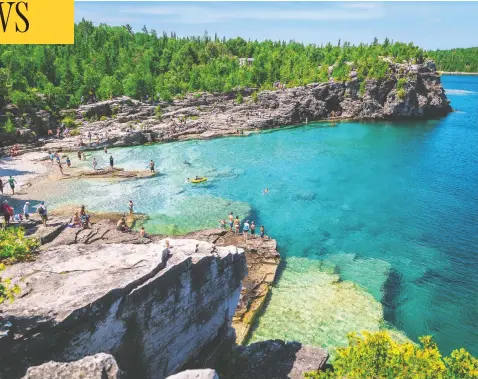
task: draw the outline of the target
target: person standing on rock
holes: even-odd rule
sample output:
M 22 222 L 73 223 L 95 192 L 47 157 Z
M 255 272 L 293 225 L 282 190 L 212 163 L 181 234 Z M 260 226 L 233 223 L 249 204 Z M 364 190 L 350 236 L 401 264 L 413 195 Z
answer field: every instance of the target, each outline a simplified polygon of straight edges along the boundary
M 4 221 L 4 226 L 5 228 L 9 225 L 10 221 L 11 212 L 10 211 L 10 207 L 7 200 L 4 200 L 0 208 L 0 212 L 3 213 Z
M 260 230 L 260 238 L 263 239 L 265 234 L 265 230 L 263 225 L 261 225 Z
M 67 167 L 70 168 L 71 166 L 71 161 L 69 157 L 70 156 L 67 156 L 66 161 Z
M 96 172 L 97 169 L 97 163 L 96 158 L 93 158 L 93 163 L 92 161 L 93 168 Z
M 114 160 L 112 156 L 111 154 L 109 160 L 111 169 L 115 168 L 114 167 Z
M 47 213 L 47 209 L 44 202 L 41 202 L 41 203 L 37 210 L 39 215 L 40 215 L 42 222 L 43 225 L 46 226 L 46 223 L 48 219 Z
M 235 234 L 239 234 L 240 228 L 240 221 L 238 216 L 236 216 L 236 219 L 234 221 Z
M 250 226 L 251 236 L 253 238 L 255 238 L 255 232 L 256 226 L 254 222 L 255 221 L 252 221 Z
M 90 143 L 91 145 L 91 137 L 92 139 L 91 131 L 88 131 L 89 144 Z
M 24 204 L 23 211 L 23 215 L 26 221 L 27 220 L 28 222 L 29 218 L 29 204 L 31 203 L 27 202 Z
M 250 227 L 249 220 L 245 220 L 247 221 L 243 224 L 243 230 L 244 240 L 247 242 L 248 235 Z
M 154 160 L 150 160 L 149 166 L 151 173 L 154 173 L 155 171 L 155 165 L 153 161 Z
M 12 191 L 12 195 L 16 194 L 15 193 L 14 190 L 15 192 L 15 183 L 17 183 L 15 179 L 11 176 L 10 176 L 8 180 L 10 187 Z
M 228 215 L 229 223 L 229 227 L 231 232 L 232 232 L 233 226 L 234 221 L 233 212 L 230 212 L 229 217 Z

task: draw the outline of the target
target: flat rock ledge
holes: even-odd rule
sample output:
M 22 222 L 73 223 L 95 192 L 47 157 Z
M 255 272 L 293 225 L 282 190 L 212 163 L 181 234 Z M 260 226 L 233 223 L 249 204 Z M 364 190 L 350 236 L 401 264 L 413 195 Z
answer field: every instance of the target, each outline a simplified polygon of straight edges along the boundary
M 244 250 L 248 269 L 248 273 L 244 280 L 240 300 L 233 319 L 232 325 L 236 333 L 236 343 L 241 344 L 247 339 L 256 318 L 265 303 L 267 296 L 274 281 L 280 260 L 280 256 L 277 250 L 277 241 L 266 236 L 262 239 L 258 237 L 254 238 L 249 237 L 247 243 L 242 235 L 237 235 L 231 232 L 220 229 L 214 229 L 192 233 L 188 237 L 211 242 L 219 246 L 233 245 Z
M 188 239 L 177 239 L 172 241 L 162 240 L 147 244 L 79 244 L 54 246 L 40 253 L 34 262 L 19 263 L 9 267 L 1 274 L 21 286 L 21 295 L 12 303 L 6 302 L 0 305 L 0 318 L 7 331 L 0 339 L 0 361 L 10 363 L 0 366 L 0 377 L 16 379 L 24 375 L 28 367 L 51 361 L 73 361 L 102 352 L 113 354 L 127 379 L 163 378 L 180 370 L 182 366 L 211 344 L 216 348 L 234 339 L 234 333 L 230 325 L 237 305 L 242 287 L 241 283 L 247 271 L 244 252 L 234 246 L 220 247 L 207 242 Z

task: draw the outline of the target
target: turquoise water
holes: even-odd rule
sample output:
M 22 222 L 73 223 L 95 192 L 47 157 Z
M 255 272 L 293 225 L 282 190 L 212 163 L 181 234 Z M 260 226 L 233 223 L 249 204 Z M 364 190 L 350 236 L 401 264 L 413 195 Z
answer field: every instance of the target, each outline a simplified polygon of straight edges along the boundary
M 154 159 L 162 174 L 156 178 L 115 183 L 104 181 L 82 181 L 77 192 L 59 189 L 63 194 L 49 202 L 53 207 L 68 202 L 83 203 L 93 209 L 127 211 L 129 198 L 134 201 L 137 211 L 149 214 L 152 218 L 146 225 L 147 231 L 179 233 L 200 228 L 213 227 L 230 211 L 264 225 L 268 234 L 277 239 L 280 253 L 285 259 L 284 270 L 273 290 L 269 305 L 260 319 L 252 339 L 283 338 L 330 347 L 345 344 L 345 332 L 358 329 L 398 328 L 415 341 L 419 335 L 432 334 L 445 354 L 461 346 L 478 356 L 478 275 L 478 77 L 443 77 L 451 104 L 458 111 L 440 120 L 388 123 L 342 123 L 333 128 L 327 123 L 252 135 L 246 138 L 226 138 L 207 141 L 194 141 L 111 150 L 119 167 L 146 169 L 150 159 Z M 200 185 L 185 184 L 185 179 L 196 175 L 208 176 L 208 183 Z M 94 154 L 106 166 L 108 156 L 99 152 Z M 262 196 L 262 189 L 267 187 L 271 192 Z

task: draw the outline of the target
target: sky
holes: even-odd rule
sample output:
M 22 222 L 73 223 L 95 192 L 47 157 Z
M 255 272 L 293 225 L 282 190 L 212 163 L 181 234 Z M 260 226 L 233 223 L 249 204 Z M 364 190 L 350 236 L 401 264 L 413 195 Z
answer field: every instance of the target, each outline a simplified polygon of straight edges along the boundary
M 247 40 L 294 40 L 299 42 L 321 44 L 347 41 L 356 44 L 361 42 L 370 43 L 376 36 L 381 42 L 386 37 L 394 41 L 411 42 L 425 49 L 442 49 L 478 46 L 478 2 L 299 2 L 250 2 L 197 2 L 87 1 L 75 1 L 75 22 L 84 18 L 96 24 L 121 25 L 131 24 L 134 31 L 140 31 L 145 25 L 149 30 L 154 29 L 159 33 L 175 31 L 177 36 L 202 36 L 206 30 L 211 37 L 216 33 L 220 37 L 233 38 L 239 36 Z

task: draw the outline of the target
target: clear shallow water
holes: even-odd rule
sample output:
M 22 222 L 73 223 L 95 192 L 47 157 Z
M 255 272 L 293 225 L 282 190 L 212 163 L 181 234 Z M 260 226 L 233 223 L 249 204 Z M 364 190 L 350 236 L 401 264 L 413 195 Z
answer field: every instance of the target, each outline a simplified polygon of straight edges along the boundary
M 286 259 L 285 268 L 272 292 L 271 300 L 252 337 L 252 341 L 271 338 L 281 338 L 330 347 L 344 344 L 346 332 L 359 329 L 376 329 L 390 325 L 403 331 L 415 341 L 419 335 L 432 334 L 445 354 L 461 346 L 478 356 L 478 275 L 478 78 L 448 76 L 443 81 L 456 112 L 443 119 L 419 122 L 361 124 L 345 123 L 332 127 L 322 124 L 258 134 L 245 138 L 227 138 L 208 141 L 195 141 L 111 150 L 118 166 L 145 170 L 150 159 L 154 159 L 162 175 L 151 179 L 113 183 L 105 181 L 82 181 L 75 192 L 59 188 L 62 195 L 49 201 L 52 207 L 65 203 L 82 203 L 97 210 L 127 211 L 128 200 L 133 198 L 137 211 L 153 216 L 145 226 L 150 232 L 181 233 L 200 228 L 213 227 L 230 211 L 265 225 L 266 233 L 277 239 L 281 255 Z M 185 184 L 185 179 L 196 175 L 208 176 L 208 183 L 200 185 Z M 99 152 L 94 154 L 105 166 L 109 156 Z M 271 189 L 267 195 L 260 194 L 264 187 Z

